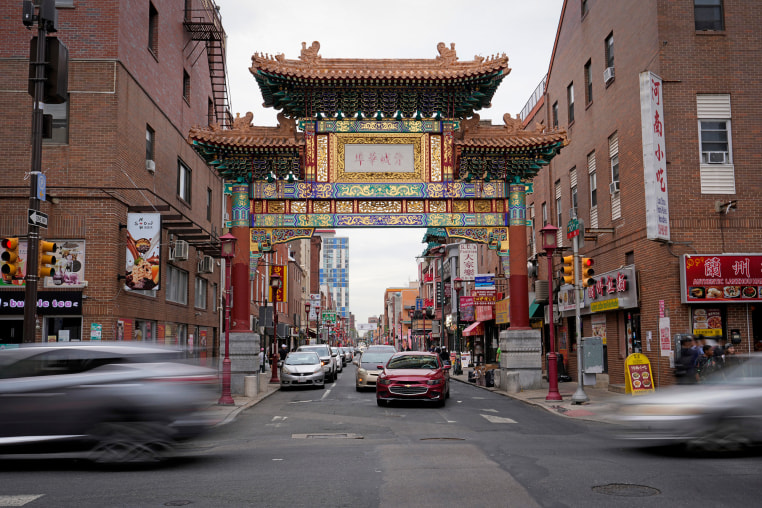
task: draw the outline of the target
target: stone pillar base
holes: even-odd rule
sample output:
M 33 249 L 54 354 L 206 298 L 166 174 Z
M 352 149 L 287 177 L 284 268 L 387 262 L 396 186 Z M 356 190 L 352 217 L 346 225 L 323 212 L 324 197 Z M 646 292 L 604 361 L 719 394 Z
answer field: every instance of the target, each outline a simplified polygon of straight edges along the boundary
M 231 393 L 241 395 L 245 394 L 245 376 L 257 375 L 259 368 L 259 363 L 258 356 L 260 348 L 260 335 L 252 332 L 229 332 L 230 344 L 229 348 L 231 364 Z M 223 332 L 221 339 L 220 352 L 220 363 L 219 367 L 221 372 L 224 358 L 225 345 L 224 343 L 225 337 Z
M 500 377 L 501 383 L 500 389 L 508 391 L 509 373 L 518 373 L 519 377 L 518 384 L 522 390 L 542 388 L 542 346 L 540 330 L 531 329 L 517 330 L 508 330 L 500 331 L 499 340 L 501 352 L 500 368 L 502 372 Z M 511 389 L 515 390 L 515 379 L 513 377 Z

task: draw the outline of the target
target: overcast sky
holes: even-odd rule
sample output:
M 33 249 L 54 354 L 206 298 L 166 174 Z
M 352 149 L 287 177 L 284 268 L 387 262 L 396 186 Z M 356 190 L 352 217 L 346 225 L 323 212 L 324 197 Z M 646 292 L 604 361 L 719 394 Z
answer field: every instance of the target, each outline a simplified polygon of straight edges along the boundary
M 320 41 L 320 55 L 326 58 L 435 58 L 438 54 L 436 47 L 438 42 L 454 43 L 460 61 L 471 61 L 476 54 L 484 57 L 505 53 L 509 59 L 510 74 L 503 80 L 493 99 L 491 108 L 479 111 L 480 117 L 501 125 L 504 113 L 518 114 L 547 71 L 563 0 L 391 0 L 377 1 L 355 0 L 287 0 L 283 2 L 267 2 L 259 0 L 216 0 L 228 38 L 227 57 L 232 111 L 240 113 L 253 112 L 255 125 L 277 125 L 276 110 L 262 108 L 262 96 L 249 69 L 253 53 L 284 54 L 287 59 L 298 59 L 302 42 Z M 418 277 L 416 257 L 422 253 L 424 229 L 350 229 L 337 230 L 337 235 L 350 237 L 350 308 L 358 324 L 383 313 L 384 288 L 404 286 Z

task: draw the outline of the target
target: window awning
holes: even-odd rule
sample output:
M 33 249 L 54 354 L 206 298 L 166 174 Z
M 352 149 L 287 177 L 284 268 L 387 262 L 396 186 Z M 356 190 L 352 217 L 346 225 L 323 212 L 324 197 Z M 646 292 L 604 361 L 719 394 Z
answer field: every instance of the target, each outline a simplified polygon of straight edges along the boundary
M 462 334 L 464 336 L 475 336 L 484 334 L 484 327 L 481 321 L 476 321 L 465 328 Z
M 537 303 L 536 299 L 531 304 L 529 308 L 529 319 L 544 319 L 544 308 L 545 304 Z

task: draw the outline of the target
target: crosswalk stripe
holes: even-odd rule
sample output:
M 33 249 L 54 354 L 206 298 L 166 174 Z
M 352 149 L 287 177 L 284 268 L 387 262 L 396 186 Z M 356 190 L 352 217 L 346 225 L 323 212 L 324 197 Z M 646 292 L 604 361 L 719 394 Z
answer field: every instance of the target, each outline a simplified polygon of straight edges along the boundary
M 501 417 L 493 415 L 489 415 L 481 414 L 481 416 L 491 423 L 516 423 L 516 421 L 510 418 Z
M 16 507 L 23 506 L 35 500 L 44 496 L 44 494 L 39 494 L 35 495 L 0 495 L 0 507 Z

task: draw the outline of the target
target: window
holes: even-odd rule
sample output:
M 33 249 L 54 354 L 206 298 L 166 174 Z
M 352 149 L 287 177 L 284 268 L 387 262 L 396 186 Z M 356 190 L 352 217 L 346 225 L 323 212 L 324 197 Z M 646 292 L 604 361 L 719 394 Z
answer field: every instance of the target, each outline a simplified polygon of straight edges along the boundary
M 158 58 L 158 12 L 152 2 L 149 5 L 149 15 L 148 38 L 148 48 L 154 56 Z
M 568 124 L 572 124 L 574 121 L 574 93 L 573 82 L 567 88 L 568 113 Z
M 704 164 L 732 164 L 730 150 L 730 120 L 699 120 L 701 161 Z
M 208 98 L 208 124 L 211 125 L 215 123 L 216 121 L 216 115 L 215 111 L 214 104 L 211 98 Z
M 212 283 L 212 288 L 213 306 L 213 310 L 216 314 L 217 313 L 219 309 L 219 301 L 218 284 L 216 283 Z M 256 294 L 254 293 L 256 292 L 252 291 L 252 295 Z
M 695 29 L 698 31 L 719 31 L 724 30 L 724 24 L 723 5 L 722 0 L 694 0 L 694 7 Z
M 188 281 L 188 272 L 171 265 L 167 265 L 167 280 L 166 301 L 187 305 Z
M 154 155 L 155 157 L 155 131 L 149 126 L 151 125 L 146 125 L 146 160 L 155 160 Z
M 588 0 L 581 0 L 581 16 L 583 19 L 588 12 L 589 10 Z
M 194 307 L 200 309 L 207 309 L 207 281 L 200 277 L 196 277 L 195 280 L 194 303 Z
M 563 222 L 562 213 L 561 187 L 560 180 L 555 181 L 555 202 L 557 218 L 557 226 L 561 227 Z
M 596 165 L 595 152 L 591 152 L 588 156 L 589 190 L 590 188 L 590 200 L 591 208 L 595 208 L 597 205 L 597 186 Z M 590 227 L 596 227 L 595 225 Z
M 183 98 L 186 102 L 190 102 L 190 77 L 187 71 L 183 70 L 183 88 L 182 92 L 183 94 Z
M 588 60 L 584 67 L 585 89 L 585 96 L 586 104 L 589 105 L 593 100 L 592 77 L 591 60 Z
M 614 68 L 614 42 L 613 33 L 610 33 L 605 40 L 605 59 L 607 68 Z
M 207 200 L 206 213 L 206 217 L 208 221 L 211 221 L 212 217 L 212 190 L 208 188 L 207 191 Z
M 548 224 L 548 216 L 547 205 L 544 201 L 542 204 L 542 219 L 543 227 Z
M 178 197 L 187 203 L 191 203 L 191 171 L 182 161 L 178 161 L 178 168 L 177 191 Z
M 558 103 L 557 101 L 553 104 L 552 108 L 552 112 L 553 128 L 557 128 L 558 126 L 558 111 L 559 111 L 558 107 Z
M 69 103 L 67 94 L 66 102 L 59 104 L 50 104 L 42 103 L 43 115 L 52 115 L 52 122 L 51 137 L 43 139 L 43 142 L 54 144 L 68 144 L 68 107 Z
M 577 212 L 578 202 L 578 189 L 577 185 L 575 185 L 571 187 L 571 199 L 572 209 L 574 210 L 575 216 Z
M 613 135 L 609 137 L 609 151 L 611 171 L 611 178 L 612 182 L 619 182 L 620 178 L 619 171 L 618 148 L 618 134 L 614 133 Z

